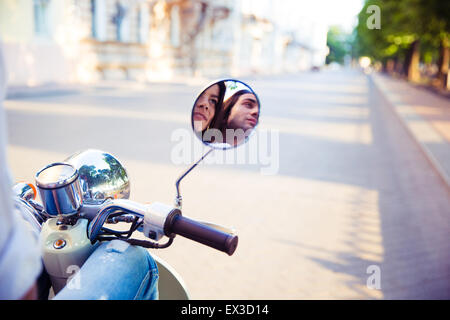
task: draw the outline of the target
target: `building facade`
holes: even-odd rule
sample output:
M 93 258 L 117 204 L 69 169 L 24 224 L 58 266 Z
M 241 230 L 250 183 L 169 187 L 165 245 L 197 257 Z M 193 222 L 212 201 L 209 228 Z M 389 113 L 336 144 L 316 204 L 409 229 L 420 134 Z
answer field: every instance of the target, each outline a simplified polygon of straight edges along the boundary
M 36 85 L 52 82 L 92 82 L 100 80 L 169 80 L 175 77 L 212 77 L 239 76 L 254 73 L 296 72 L 307 69 L 314 65 L 322 65 L 325 60 L 324 49 L 327 40 L 318 34 L 311 38 L 312 31 L 303 25 L 297 30 L 285 30 L 272 15 L 278 2 L 266 0 L 45 0 L 1 0 L 0 5 L 0 37 L 7 62 L 10 85 Z M 315 28 L 317 32 L 326 35 L 326 31 Z

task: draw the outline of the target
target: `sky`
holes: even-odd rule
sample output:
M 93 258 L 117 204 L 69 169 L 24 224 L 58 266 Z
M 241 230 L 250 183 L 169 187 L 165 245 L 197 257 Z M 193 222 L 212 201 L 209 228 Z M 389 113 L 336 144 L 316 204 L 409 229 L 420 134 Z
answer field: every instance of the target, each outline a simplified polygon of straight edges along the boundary
M 293 27 L 295 28 L 301 20 L 306 19 L 325 24 L 328 26 L 333 25 L 339 25 L 345 32 L 351 32 L 357 21 L 357 15 L 363 6 L 365 0 L 243 0 L 244 11 L 246 10 L 256 12 L 260 15 L 272 18 L 282 24 L 288 29 Z
M 363 7 L 364 1 L 362 0 L 317 0 L 313 1 L 307 1 L 311 7 L 315 11 L 318 16 L 326 21 L 328 25 L 339 25 L 346 31 L 350 32 L 356 26 L 357 22 L 357 15 Z M 299 2 L 305 2 L 304 0 Z

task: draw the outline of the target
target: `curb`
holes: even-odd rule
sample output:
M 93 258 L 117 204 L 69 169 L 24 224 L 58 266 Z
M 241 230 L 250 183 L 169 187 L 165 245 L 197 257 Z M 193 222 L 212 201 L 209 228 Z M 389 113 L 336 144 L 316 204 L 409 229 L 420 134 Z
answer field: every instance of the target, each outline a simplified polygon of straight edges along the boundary
M 410 135 L 416 142 L 430 163 L 446 185 L 450 192 L 450 143 L 444 139 L 444 143 L 447 147 L 440 155 L 435 152 L 419 137 L 419 133 L 428 137 L 442 138 L 442 135 L 425 119 L 420 115 L 414 111 L 412 107 L 405 104 L 402 105 L 396 102 L 392 95 L 381 80 L 379 75 L 371 74 L 369 76 L 379 91 L 390 105 L 395 113 Z M 421 122 L 422 126 L 419 128 L 414 126 L 415 122 Z M 443 158 L 449 159 L 447 161 L 438 160 Z
M 167 80 L 150 80 L 142 82 L 138 82 L 126 80 L 103 80 L 88 84 L 73 83 L 48 83 L 35 86 L 15 85 L 11 86 L 7 86 L 6 95 L 6 99 L 19 99 L 33 97 L 68 95 L 77 94 L 86 89 L 90 90 L 91 89 L 101 90 L 115 88 L 145 89 L 154 85 L 173 85 L 202 86 L 212 81 L 205 78 L 179 78 Z
M 5 99 L 19 99 L 31 97 L 50 96 L 64 95 L 71 94 L 75 94 L 79 92 L 80 88 L 76 86 L 64 85 L 66 86 L 59 85 L 55 85 L 51 84 L 49 85 L 42 85 L 33 87 L 21 86 L 8 86 L 6 91 L 6 95 Z

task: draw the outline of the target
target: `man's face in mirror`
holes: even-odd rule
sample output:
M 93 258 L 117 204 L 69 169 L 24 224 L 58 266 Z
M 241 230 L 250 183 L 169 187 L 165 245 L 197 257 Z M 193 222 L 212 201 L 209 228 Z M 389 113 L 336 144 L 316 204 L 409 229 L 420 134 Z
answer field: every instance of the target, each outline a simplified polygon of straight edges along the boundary
M 258 121 L 259 112 L 259 108 L 257 100 L 254 94 L 250 93 L 242 94 L 232 108 L 229 116 L 227 124 L 227 128 L 232 129 L 241 129 L 246 131 L 255 127 Z

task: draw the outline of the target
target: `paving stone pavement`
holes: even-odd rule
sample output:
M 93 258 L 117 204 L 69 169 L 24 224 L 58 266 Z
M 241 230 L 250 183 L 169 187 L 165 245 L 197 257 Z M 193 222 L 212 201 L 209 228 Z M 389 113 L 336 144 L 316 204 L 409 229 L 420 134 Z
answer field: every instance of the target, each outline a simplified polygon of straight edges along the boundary
M 374 74 L 373 78 L 379 88 L 412 136 L 414 140 L 418 143 L 432 165 L 438 172 L 450 189 L 450 101 L 448 98 L 429 91 L 427 89 L 413 85 L 402 80 L 397 79 L 381 74 Z
M 239 247 L 231 257 L 178 236 L 171 247 L 155 253 L 171 264 L 185 280 L 193 299 L 450 299 L 450 254 L 448 238 L 450 231 L 450 196 L 445 184 L 401 122 L 388 100 L 367 76 L 355 70 L 335 71 L 245 79 L 259 95 L 262 105 L 259 133 L 278 131 L 278 142 L 269 153 L 264 147 L 267 142 L 258 134 L 246 146 L 263 148 L 256 164 L 231 164 L 210 163 L 220 159 L 220 152 L 194 170 L 182 183 L 183 214 L 196 219 L 235 227 L 239 235 Z M 10 166 L 16 180 L 30 179 L 38 169 L 48 163 L 61 160 L 77 150 L 89 147 L 111 151 L 126 165 L 131 179 L 131 198 L 136 201 L 173 203 L 175 193 L 174 181 L 188 165 L 174 163 L 172 132 L 178 129 L 189 130 L 189 112 L 196 93 L 202 86 L 156 84 L 144 88 L 111 87 L 97 91 L 91 88 L 73 95 L 8 100 L 4 103 L 8 117 Z M 262 169 L 271 166 L 278 169 L 274 175 L 262 175 Z

